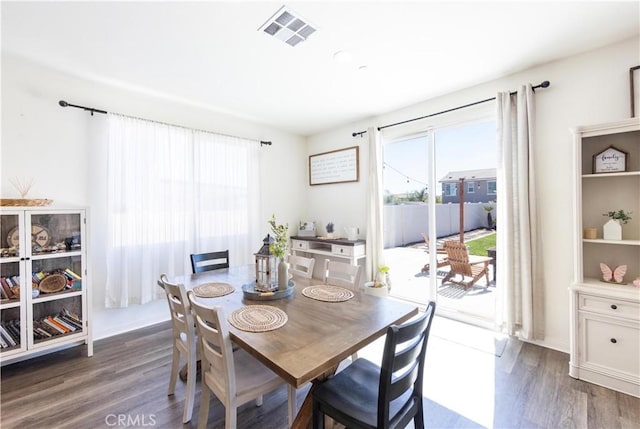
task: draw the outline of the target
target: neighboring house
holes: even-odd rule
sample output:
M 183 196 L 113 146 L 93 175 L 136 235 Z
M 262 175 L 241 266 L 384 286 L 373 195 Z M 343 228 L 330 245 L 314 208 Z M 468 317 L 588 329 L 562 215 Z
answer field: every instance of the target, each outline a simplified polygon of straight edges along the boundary
M 457 171 L 448 172 L 438 183 L 442 183 L 442 203 L 460 203 L 458 188 L 463 178 L 464 191 L 464 202 L 488 202 L 496 200 L 496 168 L 485 169 Z

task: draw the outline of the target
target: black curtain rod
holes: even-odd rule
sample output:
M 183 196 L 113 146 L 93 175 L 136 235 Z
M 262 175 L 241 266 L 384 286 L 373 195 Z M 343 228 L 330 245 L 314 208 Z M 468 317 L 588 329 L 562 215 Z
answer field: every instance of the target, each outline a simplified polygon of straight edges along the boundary
M 72 107 L 82 109 L 90 112 L 93 117 L 94 112 L 96 113 L 107 114 L 107 111 L 89 107 L 72 104 L 67 102 L 61 99 L 58 104 L 62 107 Z M 273 143 L 270 141 L 259 141 L 260 146 L 266 145 L 270 146 Z M 177 126 L 183 128 L 187 128 L 182 126 L 158 121 L 151 121 L 156 122 L 172 126 Z M 205 130 L 200 130 L 202 131 L 211 133 L 211 131 Z
M 491 101 L 496 99 L 496 97 L 492 97 L 486 99 L 467 104 L 431 114 L 415 118 L 410 119 L 403 121 L 382 126 L 377 128 L 379 131 L 383 129 L 392 127 L 423 119 L 447 113 L 469 107 Z M 540 84 L 532 87 L 533 90 L 540 88 L 546 88 L 550 86 L 550 81 L 544 81 Z M 368 131 L 364 131 L 356 132 L 351 133 L 353 137 L 361 136 Z M 517 91 L 514 91 L 509 94 L 513 95 L 517 94 Z
M 72 104 L 67 102 L 63 100 L 60 100 L 58 104 L 62 107 L 70 107 L 79 108 L 90 112 L 93 117 L 94 112 L 99 113 L 106 114 L 109 112 L 102 110 L 88 107 L 77 105 Z

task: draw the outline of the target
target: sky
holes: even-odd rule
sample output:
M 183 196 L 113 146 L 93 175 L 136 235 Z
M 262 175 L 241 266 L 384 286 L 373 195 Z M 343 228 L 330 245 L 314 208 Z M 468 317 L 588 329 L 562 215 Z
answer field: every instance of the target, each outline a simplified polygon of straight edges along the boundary
M 437 129 L 435 133 L 436 167 L 436 181 L 440 180 L 444 175 L 451 171 L 491 168 L 497 168 L 496 137 L 496 124 L 494 120 L 489 121 L 467 124 L 461 126 Z M 384 169 L 384 190 L 393 193 L 405 193 L 425 188 L 428 179 L 427 136 L 402 140 L 398 140 L 384 145 L 384 161 L 386 165 Z M 441 195 L 441 186 L 437 186 L 436 195 Z

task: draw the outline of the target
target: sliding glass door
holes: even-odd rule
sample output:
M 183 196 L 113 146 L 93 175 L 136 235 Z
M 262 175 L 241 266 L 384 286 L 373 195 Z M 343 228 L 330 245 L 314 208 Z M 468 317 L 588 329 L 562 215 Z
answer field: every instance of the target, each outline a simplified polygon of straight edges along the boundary
M 495 280 L 496 207 L 496 124 L 493 118 L 431 129 L 422 134 L 403 137 L 384 144 L 384 183 L 385 187 L 384 224 L 385 260 L 392 270 L 392 296 L 421 303 L 434 298 L 438 303 L 439 313 L 484 325 L 492 325 L 495 319 L 497 288 Z M 463 243 L 467 253 L 467 259 L 451 264 L 444 247 L 444 241 Z

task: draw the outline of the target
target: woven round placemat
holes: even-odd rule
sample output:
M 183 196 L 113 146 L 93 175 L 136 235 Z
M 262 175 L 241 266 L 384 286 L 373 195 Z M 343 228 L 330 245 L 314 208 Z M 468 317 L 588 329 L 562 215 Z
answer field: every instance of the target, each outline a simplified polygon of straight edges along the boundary
M 229 314 L 228 319 L 229 323 L 238 329 L 250 332 L 264 332 L 277 329 L 285 325 L 288 320 L 287 314 L 282 310 L 278 308 L 266 305 L 249 305 L 235 310 Z
M 326 285 L 318 285 L 314 286 L 309 286 L 302 290 L 302 294 L 310 298 L 317 300 L 329 302 L 339 302 L 346 301 L 354 297 L 354 293 L 347 289 L 341 287 Z
M 204 283 L 204 284 L 196 286 L 193 289 L 194 294 L 199 297 L 206 298 L 213 298 L 223 296 L 234 292 L 234 287 L 229 284 L 225 283 Z

